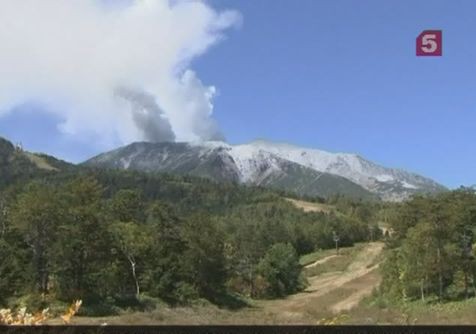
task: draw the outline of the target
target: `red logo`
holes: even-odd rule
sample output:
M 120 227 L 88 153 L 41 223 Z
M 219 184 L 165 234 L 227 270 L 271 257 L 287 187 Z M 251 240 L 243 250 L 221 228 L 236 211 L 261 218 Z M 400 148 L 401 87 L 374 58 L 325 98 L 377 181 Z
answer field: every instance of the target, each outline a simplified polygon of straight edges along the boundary
M 425 30 L 417 37 L 416 42 L 416 56 L 442 56 L 442 30 Z

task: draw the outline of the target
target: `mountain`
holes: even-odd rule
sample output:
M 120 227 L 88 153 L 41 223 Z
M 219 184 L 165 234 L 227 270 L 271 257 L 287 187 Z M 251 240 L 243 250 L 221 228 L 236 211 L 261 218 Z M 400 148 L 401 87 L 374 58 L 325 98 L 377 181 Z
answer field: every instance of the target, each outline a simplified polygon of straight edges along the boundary
M 33 153 L 25 151 L 19 146 L 12 143 L 4 138 L 0 137 L 0 189 L 19 180 L 27 180 L 37 176 L 44 175 L 73 168 L 74 166 L 68 163 L 47 155 Z
M 434 193 L 447 190 L 445 187 L 430 179 L 417 174 L 398 169 L 384 167 L 365 159 L 358 155 L 345 153 L 332 153 L 320 150 L 302 148 L 295 146 L 286 144 L 272 143 L 263 140 L 253 142 L 251 145 L 258 149 L 273 153 L 282 158 L 302 165 L 317 171 L 325 172 L 341 176 L 358 184 L 369 191 L 378 195 L 385 200 L 398 201 L 407 198 L 416 193 Z
M 249 144 L 233 146 L 222 142 L 184 143 L 154 143 L 138 142 L 97 156 L 85 162 L 84 165 L 105 168 L 127 169 L 152 172 L 164 172 L 193 175 L 210 178 L 219 181 L 230 181 L 279 189 L 293 192 L 303 195 L 327 197 L 331 195 L 340 194 L 356 198 L 379 198 L 395 201 L 402 200 L 415 193 L 431 193 L 445 190 L 444 187 L 427 178 L 401 170 L 382 167 L 354 154 L 332 153 L 319 150 L 302 148 L 286 144 L 280 144 L 264 141 L 256 141 Z

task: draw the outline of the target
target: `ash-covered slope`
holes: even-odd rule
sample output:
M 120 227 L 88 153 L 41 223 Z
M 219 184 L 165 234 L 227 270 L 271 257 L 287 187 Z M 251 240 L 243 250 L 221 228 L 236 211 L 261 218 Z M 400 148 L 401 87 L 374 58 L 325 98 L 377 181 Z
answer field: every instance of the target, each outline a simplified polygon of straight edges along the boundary
M 272 153 L 246 145 L 233 146 L 220 142 L 210 142 L 197 144 L 191 143 L 148 143 L 142 142 L 133 144 L 102 154 L 87 161 L 84 165 L 105 168 L 127 169 L 152 172 L 165 172 L 205 177 L 219 181 L 229 181 L 278 189 L 289 191 L 305 195 L 326 197 L 337 194 L 342 194 L 350 197 L 370 199 L 377 197 L 362 187 L 345 178 L 327 173 L 323 173 L 282 158 Z
M 399 169 L 389 168 L 378 165 L 355 154 L 341 153 L 332 153 L 320 150 L 303 148 L 287 144 L 274 143 L 260 140 L 247 145 L 254 148 L 275 154 L 283 159 L 294 162 L 320 172 L 325 172 L 344 177 L 360 185 L 371 192 L 379 195 L 382 199 L 398 201 L 407 198 L 413 194 L 418 193 L 433 193 L 447 190 L 446 188 L 431 179 Z
M 256 141 L 249 144 L 233 146 L 222 142 L 188 143 L 135 143 L 98 156 L 87 161 L 85 165 L 109 168 L 131 169 L 142 171 L 158 171 L 207 177 L 219 181 L 232 181 L 247 184 L 266 186 L 296 192 L 300 194 L 326 196 L 337 194 L 366 198 L 377 196 L 385 200 L 400 201 L 416 193 L 435 193 L 446 189 L 434 181 L 416 174 L 397 169 L 382 167 L 354 154 L 334 153 L 313 149 L 308 149 L 286 144 L 281 144 L 264 141 Z

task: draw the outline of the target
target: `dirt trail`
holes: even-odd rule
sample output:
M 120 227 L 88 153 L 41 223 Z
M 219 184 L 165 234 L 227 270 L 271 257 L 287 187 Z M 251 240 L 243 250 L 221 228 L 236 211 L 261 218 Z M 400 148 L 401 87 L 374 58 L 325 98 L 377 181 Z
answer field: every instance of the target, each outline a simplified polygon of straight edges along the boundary
M 367 274 L 358 279 L 353 281 L 348 284 L 348 288 L 355 290 L 352 294 L 343 300 L 332 305 L 329 309 L 334 313 L 338 313 L 349 310 L 357 306 L 362 299 L 367 296 L 371 295 L 373 290 L 380 282 L 380 276 L 371 275 Z
M 323 258 L 305 266 L 304 268 L 307 269 L 314 267 L 318 265 L 323 264 L 334 258 L 340 256 L 335 254 Z
M 367 245 L 356 257 L 349 267 L 343 272 L 332 272 L 317 276 L 308 278 L 309 284 L 308 288 L 303 292 L 291 296 L 285 299 L 279 300 L 265 301 L 262 305 L 265 310 L 269 312 L 277 313 L 279 317 L 284 317 L 288 319 L 294 319 L 297 321 L 314 308 L 326 308 L 334 312 L 338 312 L 342 310 L 347 310 L 359 303 L 362 298 L 372 291 L 374 287 L 379 283 L 374 281 L 363 289 L 356 292 L 352 291 L 350 296 L 344 296 L 344 299 L 338 294 L 329 298 L 330 294 L 340 288 L 343 288 L 347 284 L 362 278 L 376 269 L 378 265 L 372 266 L 373 262 L 383 249 L 383 243 L 375 242 Z

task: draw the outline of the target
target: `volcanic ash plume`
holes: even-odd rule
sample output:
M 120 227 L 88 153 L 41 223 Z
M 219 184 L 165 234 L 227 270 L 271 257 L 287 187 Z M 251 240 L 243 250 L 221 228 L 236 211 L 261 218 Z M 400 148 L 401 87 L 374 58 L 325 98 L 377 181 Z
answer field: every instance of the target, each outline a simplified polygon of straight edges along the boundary
M 183 141 L 219 139 L 223 138 L 213 117 L 213 102 L 215 87 L 204 84 L 190 67 L 191 61 L 205 52 L 223 38 L 223 32 L 241 19 L 235 11 L 216 12 L 206 1 L 174 0 L 134 0 L 116 1 L 94 0 L 1 0 L 0 5 L 0 117 L 15 111 L 14 107 L 29 101 L 40 103 L 61 122 L 57 127 L 67 135 L 91 138 L 91 141 L 111 145 L 139 140 L 160 141 Z
M 168 119 L 166 118 L 165 113 L 158 105 L 153 96 L 144 92 L 136 91 L 129 89 L 121 88 L 116 91 L 117 96 L 122 98 L 129 102 L 133 119 L 137 128 L 142 132 L 144 141 L 157 142 L 162 142 L 167 141 L 171 142 L 175 141 L 175 135 Z

